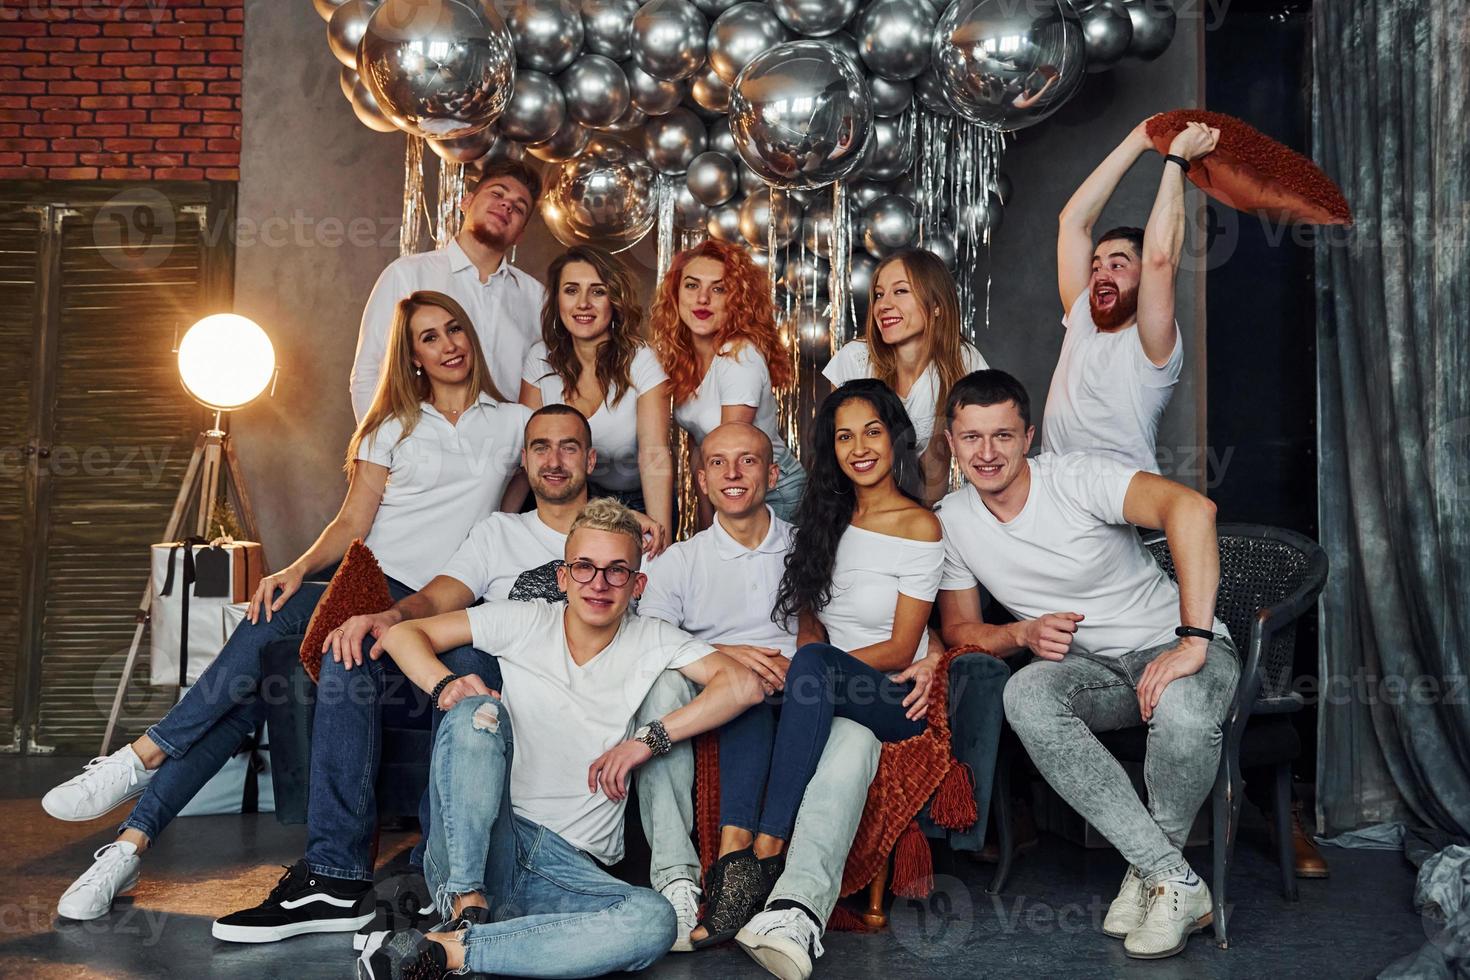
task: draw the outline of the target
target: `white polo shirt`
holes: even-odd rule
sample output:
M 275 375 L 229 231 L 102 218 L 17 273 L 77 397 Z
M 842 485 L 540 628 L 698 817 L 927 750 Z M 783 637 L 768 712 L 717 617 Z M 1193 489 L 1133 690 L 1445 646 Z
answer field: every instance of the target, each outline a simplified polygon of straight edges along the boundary
M 922 453 L 933 435 L 936 416 L 944 407 L 938 403 L 940 383 L 938 372 L 932 361 L 915 381 L 907 396 L 900 397 L 915 429 L 916 451 Z M 873 377 L 870 348 L 865 340 L 854 340 L 844 345 L 823 369 L 822 374 L 836 387 L 849 381 Z M 988 364 L 978 350 L 968 343 L 961 343 L 961 355 L 964 371 L 968 373 L 988 368 Z
M 1128 486 L 1139 469 L 1098 454 L 1076 453 L 1063 456 L 1044 454 L 1029 460 L 1032 484 L 1021 512 L 1007 522 L 999 521 L 982 502 L 977 491 L 969 484 L 943 498 L 938 510 L 944 534 L 945 559 L 941 589 L 962 591 L 981 584 L 1018 619 L 1034 619 L 1049 613 L 1074 612 L 1084 615 L 1073 640 L 1074 649 L 1109 658 L 1175 641 L 1174 629 L 1180 625 L 1180 599 L 1177 585 L 1154 560 L 1122 513 Z M 1223 635 L 1228 629 L 1217 618 L 1212 630 Z
M 640 346 L 634 354 L 629 370 L 631 386 L 617 403 L 613 404 L 611 392 L 588 420 L 591 428 L 593 446 L 597 453 L 597 464 L 589 478 L 598 486 L 619 492 L 635 490 L 640 487 L 637 429 L 637 403 L 640 398 L 668 379 L 654 352 L 646 346 Z M 554 372 L 546 360 L 547 346 L 538 339 L 527 352 L 521 379 L 539 390 L 544 405 L 566 404 L 566 397 L 561 377 Z
M 1066 333 L 1044 407 L 1042 450 L 1060 455 L 1082 452 L 1102 454 L 1139 469 L 1158 474 L 1156 444 L 1158 424 L 1181 374 L 1183 350 L 1176 322 L 1174 347 L 1164 367 L 1155 366 L 1145 354 L 1136 325 L 1117 332 L 1099 332 L 1091 317 L 1088 290 L 1083 292 L 1063 321 Z
M 524 429 L 532 410 L 515 403 L 500 403 L 484 393 L 462 413 L 457 425 L 452 424 L 428 402 L 422 403 L 419 421 L 406 438 L 397 419 L 390 418 L 361 440 L 356 458 L 388 468 L 388 482 L 365 543 L 374 553 L 385 574 L 417 591 L 430 581 L 463 543 L 471 528 L 498 508 L 511 475 L 519 465 Z
M 415 291 L 430 290 L 445 293 L 459 302 L 469 316 L 496 385 L 507 400 L 516 401 L 525 353 L 540 335 L 540 316 L 546 293 L 543 285 L 505 260 L 482 284 L 478 271 L 456 240 L 443 249 L 403 256 L 390 263 L 377 280 L 364 309 L 350 383 L 354 417 L 360 421 L 371 404 L 381 370 L 397 304 Z
M 440 573 L 458 580 L 475 595 L 487 599 L 507 599 L 517 580 L 524 572 L 564 559 L 566 536 L 544 522 L 536 510 L 515 514 L 496 512 L 476 523 L 453 557 Z
M 718 514 L 710 527 L 670 547 L 645 568 L 648 582 L 638 607 L 638 615 L 662 619 L 709 643 L 745 644 L 779 649 L 788 658 L 795 654 L 796 636 L 772 622 L 771 614 L 795 528 L 767 509 L 772 521 L 766 537 L 755 549 L 748 549 L 723 529 Z

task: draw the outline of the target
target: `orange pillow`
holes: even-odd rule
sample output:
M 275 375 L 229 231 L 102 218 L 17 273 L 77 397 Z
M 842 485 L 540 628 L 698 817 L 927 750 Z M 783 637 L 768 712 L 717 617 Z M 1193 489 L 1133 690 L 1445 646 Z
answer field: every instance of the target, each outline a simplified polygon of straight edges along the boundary
M 1153 117 L 1145 128 L 1159 153 L 1166 153 L 1174 138 L 1190 122 L 1200 122 L 1221 131 L 1216 150 L 1191 164 L 1189 179 L 1216 200 L 1238 210 L 1256 213 L 1271 219 L 1322 225 L 1351 225 L 1352 214 L 1340 188 L 1309 159 L 1232 116 L 1202 110 L 1176 110 Z
M 372 552 L 358 539 L 352 543 L 316 607 L 306 629 L 306 634 L 300 649 L 300 660 L 314 683 L 318 678 L 323 646 L 330 634 L 352 616 L 382 612 L 393 604 L 385 576 Z

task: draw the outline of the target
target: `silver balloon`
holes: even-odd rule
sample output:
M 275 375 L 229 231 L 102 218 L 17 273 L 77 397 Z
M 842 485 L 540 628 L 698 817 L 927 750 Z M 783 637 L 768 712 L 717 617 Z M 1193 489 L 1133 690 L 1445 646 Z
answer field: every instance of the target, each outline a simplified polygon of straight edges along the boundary
M 924 108 L 937 115 L 946 116 L 953 116 L 955 112 L 954 106 L 950 103 L 944 85 L 932 66 L 914 81 L 915 94 L 918 101 Z
M 398 128 L 393 121 L 386 116 L 366 85 L 359 80 L 354 86 L 349 98 L 355 114 L 364 125 L 377 132 L 394 132 Z
M 717 17 L 709 32 L 708 53 L 710 65 L 725 83 L 733 86 L 737 76 L 743 68 L 759 55 L 786 41 L 791 34 L 777 17 L 769 5 L 763 2 L 742 2 L 731 7 Z
M 867 79 L 868 86 L 874 115 L 878 117 L 887 117 L 899 115 L 911 105 L 913 93 L 913 84 L 909 81 L 885 79 L 875 74 Z
M 358 45 L 366 32 L 369 20 L 377 4 L 374 0 L 347 0 L 332 11 L 328 23 L 328 44 L 335 58 L 346 67 L 356 69 Z
M 351 99 L 353 88 L 360 82 L 360 77 L 355 69 L 342 66 L 339 69 L 339 84 L 344 97 Z
M 860 219 L 860 229 L 864 246 L 871 255 L 880 258 L 912 243 L 918 231 L 918 211 L 915 203 L 896 195 L 889 195 L 872 202 L 863 209 Z
M 500 134 L 494 141 L 488 153 L 470 165 L 478 170 L 489 164 L 509 160 L 519 161 L 524 160 L 527 151 L 525 145 Z
M 627 109 L 618 119 L 611 123 L 591 128 L 601 132 L 616 133 L 629 133 L 641 130 L 646 124 L 649 117 L 635 106 L 630 103 Z
M 1004 210 L 1000 197 L 992 191 L 983 199 L 975 201 L 965 206 L 961 214 L 961 221 L 974 227 L 994 231 L 1001 226 Z
M 707 20 L 694 5 L 685 0 L 653 0 L 640 8 L 634 19 L 631 40 L 634 58 L 641 70 L 657 79 L 677 81 L 691 76 L 705 63 Z
M 855 38 L 845 30 L 825 36 L 823 40 L 835 46 L 851 59 L 853 63 L 861 68 L 863 64 L 859 45 Z
M 1011 201 L 1013 190 L 1013 182 L 1009 175 L 1005 173 L 997 173 L 996 180 L 995 192 L 1002 204 L 1007 204 Z
M 935 16 L 931 7 L 922 0 L 873 0 L 857 21 L 857 38 L 864 63 L 873 74 L 893 80 L 913 79 L 929 65 Z
M 1095 73 L 1109 70 L 1116 66 L 1128 51 L 1133 35 L 1132 21 L 1122 0 L 1092 0 L 1084 5 L 1076 5 L 1082 27 L 1087 63 L 1087 71 Z
M 831 45 L 820 41 L 798 41 L 780 45 L 757 56 L 743 69 L 732 90 L 730 109 L 731 130 L 742 159 L 768 183 L 785 188 L 815 188 L 850 175 L 860 164 L 873 119 L 866 87 L 858 67 Z
M 941 223 L 936 227 L 925 229 L 920 246 L 938 257 L 952 271 L 956 270 L 958 254 L 957 238 L 953 229 Z
M 489 153 L 497 135 L 492 126 L 463 136 L 444 139 L 427 139 L 426 144 L 433 153 L 451 163 L 467 164 L 478 160 Z
M 675 223 L 680 229 L 693 230 L 703 228 L 708 220 L 709 208 L 692 194 L 688 187 L 681 187 L 676 191 L 674 211 Z
M 802 240 L 807 250 L 823 258 L 830 259 L 833 243 L 834 224 L 832 218 L 832 201 L 830 195 L 824 195 L 806 206 L 803 217 Z
M 602 55 L 587 54 L 580 57 L 558 76 L 557 81 L 564 95 L 568 114 L 584 125 L 596 127 L 609 125 L 616 122 L 627 110 L 631 103 L 629 83 L 617 63 Z
M 939 20 L 934 36 L 934 62 L 946 94 L 958 113 L 970 121 L 997 130 L 1012 131 L 1031 126 L 1055 112 L 1078 91 L 1085 77 L 1086 60 L 1082 30 L 1068 0 L 1015 5 L 1011 0 L 954 0 Z
M 795 296 L 815 298 L 825 298 L 829 291 L 830 273 L 830 264 L 826 259 L 809 253 L 805 253 L 788 258 L 778 284 Z
M 562 128 L 567 118 L 567 107 L 562 90 L 553 79 L 541 72 L 523 68 L 516 72 L 514 89 L 508 104 L 499 121 L 499 128 L 507 137 L 527 143 L 541 142 L 549 139 Z
M 550 139 L 526 145 L 527 152 L 539 159 L 554 163 L 564 162 L 577 156 L 590 143 L 592 136 L 591 131 L 568 118 Z
M 856 12 L 859 5 L 858 0 L 770 0 L 770 4 L 777 17 L 789 28 L 798 34 L 813 37 L 829 35 L 840 29 Z
M 733 244 L 740 244 L 742 240 L 741 231 L 741 217 L 742 207 L 740 202 L 733 201 L 724 205 L 711 209 L 706 228 L 709 237 Z
M 348 0 L 313 0 L 314 9 L 323 20 L 329 21 L 338 7 L 342 6 Z
M 679 107 L 668 114 L 650 119 L 643 129 L 649 162 L 662 174 L 673 175 L 686 173 L 693 160 L 705 150 L 706 132 L 704 123 L 692 112 Z
M 710 149 L 717 151 L 733 159 L 737 157 L 738 153 L 730 129 L 728 117 L 722 116 L 708 124 L 707 129 L 708 136 L 707 144 Z
M 621 61 L 631 57 L 631 25 L 640 5 L 638 0 L 581 0 L 580 8 L 586 49 L 590 52 Z
M 859 313 L 859 324 L 866 315 L 872 283 L 878 260 L 864 251 L 854 250 L 850 260 L 850 290 L 855 312 Z
M 770 245 L 779 248 L 791 242 L 801 230 L 802 215 L 801 206 L 782 191 L 764 188 L 747 197 L 740 209 L 740 232 L 747 242 L 756 247 L 767 247 L 771 232 L 770 224 L 773 212 L 775 217 L 774 240 Z
M 882 181 L 893 180 L 911 169 L 914 162 L 914 145 L 909 128 L 902 117 L 875 118 L 869 141 L 870 149 L 863 167 L 862 175 L 870 179 Z
M 646 160 L 637 151 L 623 143 L 603 137 L 596 137 L 576 159 L 561 164 L 552 174 L 540 209 L 548 227 L 563 244 L 592 243 L 616 252 L 628 248 L 645 236 L 657 218 L 656 176 Z
M 655 78 L 640 69 L 635 60 L 624 61 L 621 66 L 629 85 L 633 104 L 650 116 L 662 115 L 676 108 L 687 93 L 688 83 L 684 81 L 671 81 Z
M 687 188 L 697 200 L 709 207 L 716 207 L 729 201 L 739 189 L 736 164 L 725 154 L 712 150 L 701 153 L 689 164 L 686 179 Z
M 504 109 L 512 92 L 515 66 L 511 35 L 490 4 L 472 6 L 453 0 L 384 0 L 374 11 L 359 47 L 358 72 L 386 115 L 402 129 L 415 135 L 443 139 L 464 136 L 494 122 Z
M 518 0 L 509 9 L 507 23 L 514 37 L 516 57 L 519 67 L 554 74 L 566 68 L 575 60 L 584 40 L 582 14 L 570 0 Z
M 860 210 L 879 198 L 893 192 L 887 184 L 868 179 L 851 180 L 848 185 L 848 198 L 855 210 Z
M 695 6 L 711 20 L 718 17 L 720 13 L 742 0 L 693 0 Z
M 701 107 L 717 113 L 726 113 L 729 107 L 730 87 L 711 69 L 707 67 L 694 77 L 690 90 L 690 97 Z
M 1176 27 L 1176 14 L 1168 0 L 1123 0 L 1132 24 L 1132 36 L 1127 55 L 1145 61 L 1150 61 L 1162 55 L 1172 41 Z
M 749 167 L 739 155 L 737 146 L 736 159 L 741 193 L 747 195 L 757 193 L 768 186 L 764 180 L 753 170 Z

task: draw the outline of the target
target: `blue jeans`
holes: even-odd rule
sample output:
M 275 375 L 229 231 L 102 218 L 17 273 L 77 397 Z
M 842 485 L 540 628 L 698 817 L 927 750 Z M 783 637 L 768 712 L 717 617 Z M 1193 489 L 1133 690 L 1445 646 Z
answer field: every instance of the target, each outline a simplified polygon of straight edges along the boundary
M 925 719 L 908 720 L 902 701 L 913 689 L 912 683 L 896 684 L 885 673 L 826 643 L 809 643 L 797 651 L 788 670 L 778 720 L 772 700 L 756 706 L 726 725 L 720 733 L 721 823 L 789 841 L 802 800 L 827 743 L 834 717 L 845 718 L 865 726 L 882 742 L 897 742 L 922 733 L 928 725 Z M 781 766 L 771 767 L 772 757 L 781 758 Z M 755 804 L 765 796 L 759 811 Z
M 676 937 L 677 923 L 672 907 L 658 893 L 616 880 L 587 855 L 550 830 L 512 813 L 509 789 L 514 740 L 509 715 L 496 697 L 467 697 L 448 712 L 436 736 L 431 773 L 432 813 L 425 863 L 426 876 L 441 914 L 448 916 L 455 896 L 477 891 L 488 899 L 493 922 L 469 928 L 464 937 L 467 972 L 526 977 L 583 977 L 645 969 L 667 952 Z
M 241 622 L 217 656 L 180 701 L 146 735 L 168 755 L 120 828 L 139 830 L 153 842 L 174 817 L 217 772 L 264 719 L 265 705 L 261 699 L 262 674 L 261 655 L 265 647 L 276 640 L 303 634 L 326 587 L 325 582 L 305 581 L 269 621 Z M 395 601 L 413 591 L 390 579 L 388 588 Z
M 372 661 L 365 656 L 373 641 L 364 639 L 364 664 L 349 670 L 329 657 L 323 660 L 317 688 L 311 743 L 311 774 L 307 809 L 308 837 L 306 859 L 313 874 L 363 881 L 372 881 L 371 851 L 377 816 L 375 789 L 381 754 L 384 709 L 413 714 L 429 711 L 431 730 L 437 733 L 443 714 L 429 705 L 387 655 Z M 468 645 L 439 654 L 445 668 L 457 674 L 477 674 L 491 689 L 498 689 L 502 680 L 495 658 Z

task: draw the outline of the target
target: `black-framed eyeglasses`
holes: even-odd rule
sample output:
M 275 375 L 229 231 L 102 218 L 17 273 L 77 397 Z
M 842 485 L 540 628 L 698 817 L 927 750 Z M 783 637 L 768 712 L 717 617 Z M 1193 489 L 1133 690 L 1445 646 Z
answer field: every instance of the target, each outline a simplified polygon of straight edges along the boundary
M 565 565 L 574 581 L 584 585 L 592 583 L 600 571 L 607 585 L 612 588 L 619 588 L 627 584 L 634 571 L 625 565 L 615 564 L 607 566 L 598 566 L 586 559 L 570 562 Z

